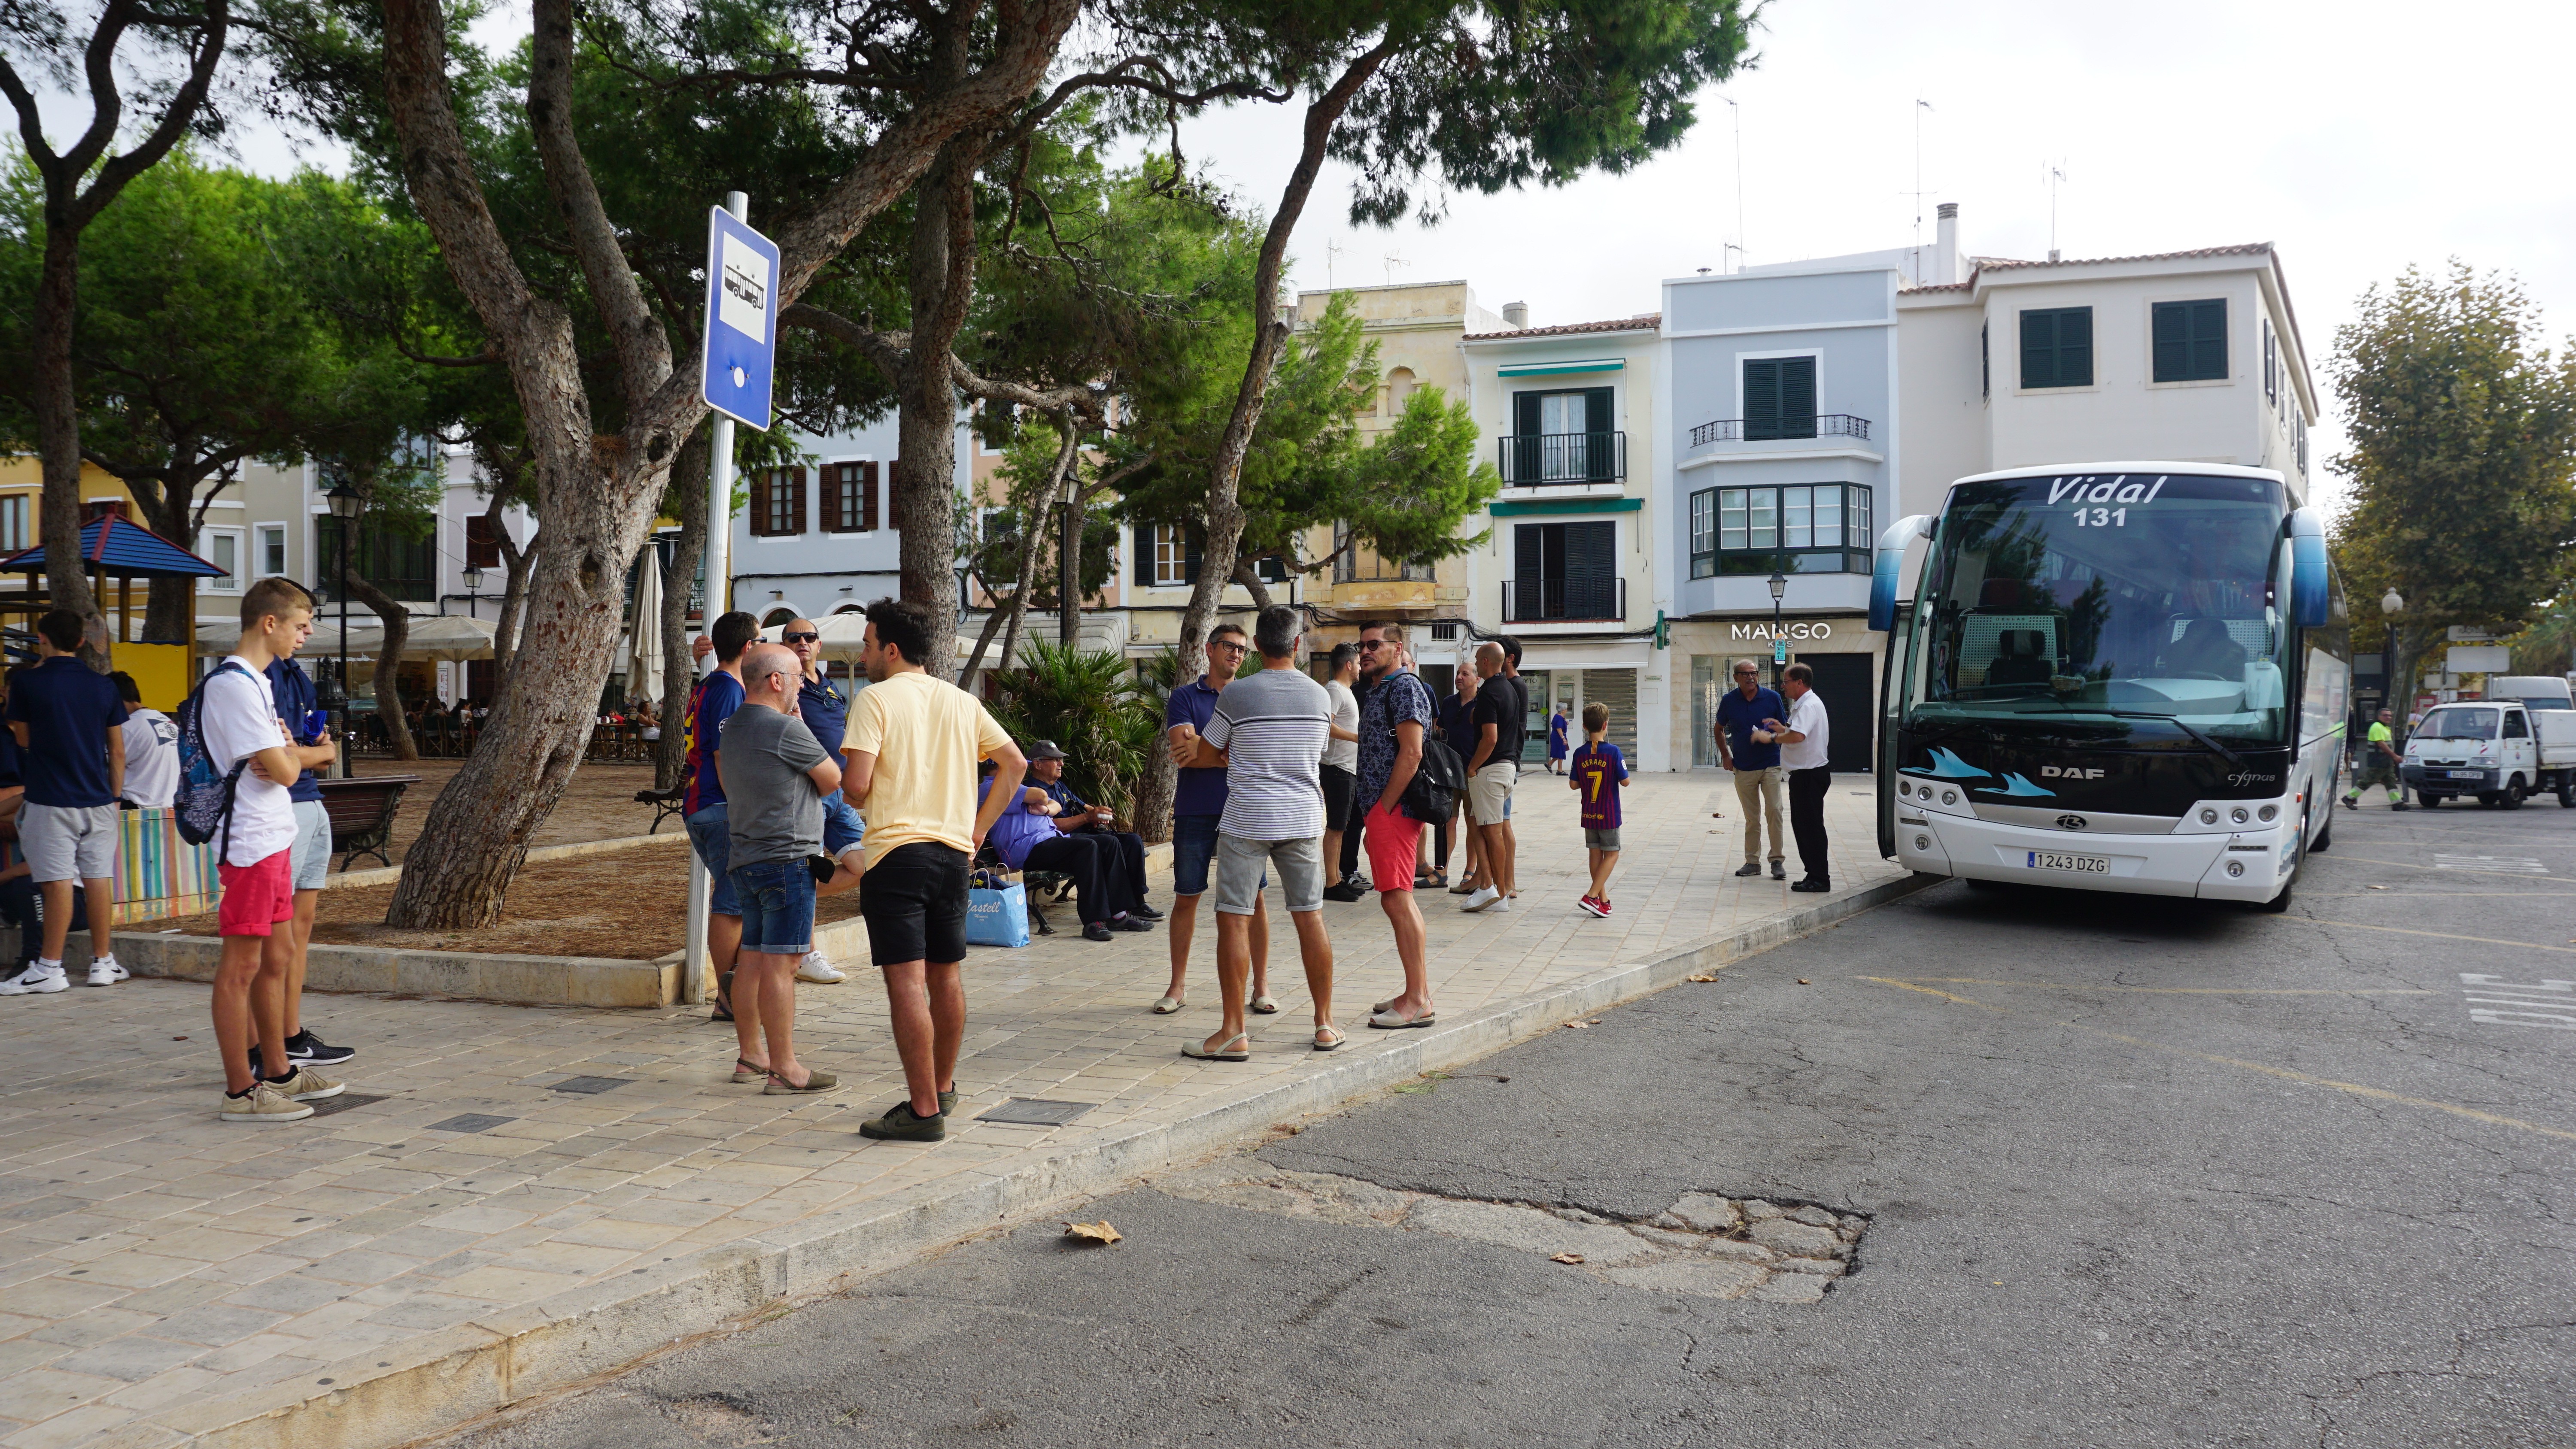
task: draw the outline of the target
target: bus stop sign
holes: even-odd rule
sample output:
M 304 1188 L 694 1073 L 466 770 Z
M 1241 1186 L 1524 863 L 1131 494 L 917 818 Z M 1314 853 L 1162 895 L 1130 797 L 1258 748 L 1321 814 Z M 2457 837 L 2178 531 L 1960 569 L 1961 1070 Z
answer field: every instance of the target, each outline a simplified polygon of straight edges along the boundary
M 767 431 L 772 417 L 772 384 L 778 309 L 779 250 L 773 242 L 719 206 L 710 208 L 701 396 L 712 409 L 753 428 Z

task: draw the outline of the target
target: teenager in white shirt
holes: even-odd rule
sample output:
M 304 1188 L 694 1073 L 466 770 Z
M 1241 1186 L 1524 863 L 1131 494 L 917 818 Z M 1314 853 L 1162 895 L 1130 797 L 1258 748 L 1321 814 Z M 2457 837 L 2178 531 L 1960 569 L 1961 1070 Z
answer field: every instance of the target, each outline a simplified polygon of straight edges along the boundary
M 1791 831 L 1798 847 L 1804 877 L 1790 888 L 1801 893 L 1830 892 L 1830 873 L 1823 810 L 1831 779 L 1828 757 L 1830 725 L 1822 700 L 1812 689 L 1812 669 L 1802 662 L 1789 665 L 1782 673 L 1782 691 L 1788 703 L 1787 720 L 1768 720 L 1751 736 L 1756 742 L 1780 744 L 1782 765 L 1787 774 Z
M 312 629 L 309 595 L 288 580 L 272 578 L 252 584 L 241 604 L 243 629 L 237 649 L 205 682 L 199 702 L 199 726 L 210 761 L 227 774 L 240 763 L 229 819 L 218 830 L 222 954 L 212 994 L 213 1024 L 226 1079 L 221 1120 L 250 1123 L 289 1121 L 313 1115 L 312 1100 L 338 1095 L 344 1087 L 287 1058 L 281 999 L 293 949 L 293 887 L 291 857 L 297 830 L 290 790 L 302 768 L 264 672 L 272 659 L 292 655 Z
M 111 676 L 127 711 L 122 735 L 126 762 L 122 799 L 140 808 L 166 808 L 172 806 L 180 775 L 177 748 L 177 727 L 165 714 L 142 705 L 139 686 L 130 674 L 120 671 Z

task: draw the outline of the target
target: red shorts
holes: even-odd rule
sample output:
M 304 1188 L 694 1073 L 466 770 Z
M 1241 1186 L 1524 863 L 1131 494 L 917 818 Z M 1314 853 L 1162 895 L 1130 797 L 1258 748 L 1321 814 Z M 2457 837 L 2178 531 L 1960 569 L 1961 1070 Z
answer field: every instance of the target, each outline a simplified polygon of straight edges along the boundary
M 291 920 L 293 913 L 291 849 L 282 849 L 250 866 L 235 866 L 226 861 L 218 864 L 221 893 L 219 905 L 219 935 L 226 936 L 270 937 L 276 924 Z
M 1380 893 L 1412 890 L 1419 854 L 1422 824 L 1379 803 L 1372 805 L 1363 820 L 1363 835 L 1372 881 Z

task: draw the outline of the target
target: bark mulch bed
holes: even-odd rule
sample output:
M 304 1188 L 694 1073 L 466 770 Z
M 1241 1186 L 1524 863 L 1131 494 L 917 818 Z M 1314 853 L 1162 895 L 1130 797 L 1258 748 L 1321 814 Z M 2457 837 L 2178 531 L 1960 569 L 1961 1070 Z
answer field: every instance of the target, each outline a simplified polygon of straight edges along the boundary
M 684 836 L 666 830 L 657 843 L 598 855 L 531 863 L 514 880 L 498 925 L 478 932 L 392 930 L 382 924 L 395 884 L 327 889 L 321 897 L 314 942 L 409 950 L 453 950 L 492 954 L 564 955 L 649 961 L 681 948 L 685 937 L 688 855 Z M 857 891 L 817 902 L 818 925 L 857 914 Z M 216 935 L 218 919 L 211 913 L 159 923 L 191 935 Z

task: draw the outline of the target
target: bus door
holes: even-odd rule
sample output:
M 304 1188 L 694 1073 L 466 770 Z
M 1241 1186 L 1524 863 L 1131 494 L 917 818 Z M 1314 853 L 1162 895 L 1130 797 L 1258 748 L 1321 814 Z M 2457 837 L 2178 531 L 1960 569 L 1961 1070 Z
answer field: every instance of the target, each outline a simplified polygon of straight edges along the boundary
M 1878 843 L 1883 858 L 1894 858 L 1897 853 L 1895 813 L 1899 737 L 1907 672 L 1899 661 L 1911 657 L 1914 616 L 1913 600 L 1896 603 L 1894 620 L 1887 634 L 1878 699 L 1877 766 L 1875 775 Z

